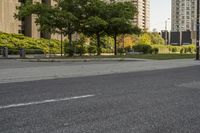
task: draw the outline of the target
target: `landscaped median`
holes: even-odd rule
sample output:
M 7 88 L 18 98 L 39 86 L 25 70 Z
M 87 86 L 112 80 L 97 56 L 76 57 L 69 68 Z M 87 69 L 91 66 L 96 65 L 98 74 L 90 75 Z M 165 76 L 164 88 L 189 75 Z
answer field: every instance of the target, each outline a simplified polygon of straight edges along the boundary
M 60 57 L 60 42 L 57 40 L 35 39 L 23 36 L 24 35 L 1 33 L 0 31 L 0 47 L 7 47 L 9 56 L 15 55 L 19 55 L 20 48 L 25 48 L 26 57 L 30 57 L 35 58 L 30 60 L 39 61 L 55 61 L 59 60 L 60 61 L 64 59 L 66 61 L 89 61 L 96 60 L 94 61 L 105 60 L 118 60 L 123 61 L 121 60 L 146 59 L 160 60 L 177 59 L 190 59 L 195 58 L 196 47 L 194 44 L 188 45 L 176 46 L 160 44 L 156 44 L 151 42 L 140 41 L 136 43 L 130 42 L 129 41 L 130 45 L 122 47 L 123 46 L 118 46 L 118 55 L 114 56 L 113 45 L 104 44 L 105 46 L 101 48 L 102 55 L 97 57 L 97 48 L 95 42 L 94 45 L 92 40 L 89 44 L 86 43 L 88 38 L 83 36 L 82 39 L 83 41 L 74 42 L 74 48 L 71 52 L 67 50 L 62 52 L 66 54 L 66 56 Z M 49 54 L 51 54 L 51 59 L 48 59 Z M 66 41 L 63 45 L 67 45 Z M 141 40 L 142 37 L 138 39 Z M 68 57 L 71 55 L 73 57 Z M 31 59 L 26 59 L 29 60 Z

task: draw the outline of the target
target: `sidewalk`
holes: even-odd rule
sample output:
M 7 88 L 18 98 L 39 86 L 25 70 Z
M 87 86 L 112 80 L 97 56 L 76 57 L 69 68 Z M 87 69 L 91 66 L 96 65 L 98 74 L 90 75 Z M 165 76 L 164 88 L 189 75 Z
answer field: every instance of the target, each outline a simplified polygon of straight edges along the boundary
M 57 64 L 51 65 L 51 61 L 48 66 L 43 66 L 37 65 L 36 67 L 28 66 L 30 67 L 20 68 L 6 68 L 0 69 L 0 83 L 22 82 L 27 81 L 41 80 L 48 79 L 65 78 L 86 76 L 99 75 L 118 73 L 135 72 L 139 71 L 154 70 L 164 69 L 175 68 L 193 66 L 200 65 L 200 61 L 195 61 L 192 59 L 182 59 L 178 60 L 167 60 L 157 61 L 153 60 L 133 61 L 135 60 L 129 61 L 108 61 L 101 63 L 95 63 L 97 62 L 91 63 L 83 62 L 77 65 L 72 63 L 73 64 L 68 63 L 64 64 L 60 64 L 60 62 L 57 62 Z M 17 61 L 20 63 L 19 59 Z M 33 62 L 36 63 L 38 62 Z

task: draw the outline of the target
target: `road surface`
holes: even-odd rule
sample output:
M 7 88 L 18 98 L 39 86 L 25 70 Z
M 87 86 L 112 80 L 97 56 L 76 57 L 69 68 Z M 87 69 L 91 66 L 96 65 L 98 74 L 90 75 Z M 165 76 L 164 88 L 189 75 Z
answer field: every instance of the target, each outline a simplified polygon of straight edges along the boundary
M 136 72 L 132 72 L 102 75 L 98 75 L 79 77 L 74 77 L 51 79 L 13 83 L 4 83 L 0 84 L 0 133 L 198 133 L 200 130 L 200 66 L 189 66 L 191 67 L 164 69 L 162 70 L 153 70 Z

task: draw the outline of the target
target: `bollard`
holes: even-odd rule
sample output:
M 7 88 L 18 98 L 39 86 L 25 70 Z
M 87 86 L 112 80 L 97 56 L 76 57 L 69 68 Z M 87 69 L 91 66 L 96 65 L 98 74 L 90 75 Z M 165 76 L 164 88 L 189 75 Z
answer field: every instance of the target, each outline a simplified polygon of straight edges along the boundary
M 4 48 L 0 47 L 0 55 L 3 56 L 3 49 Z
M 20 58 L 25 58 L 26 57 L 26 53 L 24 48 L 20 48 L 19 52 L 20 56 Z
M 4 58 L 8 58 L 8 48 L 7 47 L 3 47 L 2 52 L 2 54 Z

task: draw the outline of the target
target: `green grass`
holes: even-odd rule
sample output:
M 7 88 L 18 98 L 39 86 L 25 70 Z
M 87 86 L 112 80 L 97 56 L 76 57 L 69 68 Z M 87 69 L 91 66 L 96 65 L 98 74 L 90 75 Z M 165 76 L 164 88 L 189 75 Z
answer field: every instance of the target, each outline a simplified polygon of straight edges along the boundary
M 148 59 L 159 60 L 163 60 L 178 59 L 191 59 L 195 58 L 195 55 L 193 54 L 144 54 L 140 55 L 129 55 L 125 56 L 128 58 L 128 57 L 133 58 Z
M 62 56 L 64 57 L 56 57 L 53 59 L 94 59 L 109 58 L 133 58 L 146 59 L 159 60 L 163 60 L 178 59 L 193 59 L 195 58 L 195 54 L 140 54 L 138 55 L 118 55 L 116 56 L 112 55 L 102 56 L 104 55 L 100 56 L 85 56 L 79 57 L 81 56 L 66 57 Z

